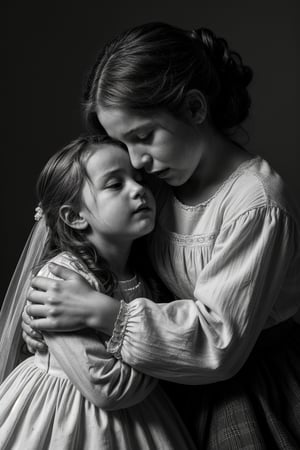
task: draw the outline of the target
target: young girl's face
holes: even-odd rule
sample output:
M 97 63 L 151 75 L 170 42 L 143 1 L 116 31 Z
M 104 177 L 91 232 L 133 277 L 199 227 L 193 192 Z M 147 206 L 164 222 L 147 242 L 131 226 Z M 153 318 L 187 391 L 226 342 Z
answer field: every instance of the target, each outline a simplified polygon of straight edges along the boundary
M 89 178 L 84 184 L 82 192 L 82 202 L 83 206 L 80 215 L 85 218 L 91 229 L 94 237 L 115 241 L 126 240 L 133 240 L 149 233 L 153 230 L 155 221 L 155 202 L 151 192 L 142 183 L 142 178 L 140 173 L 132 167 L 128 154 L 124 149 L 112 144 L 101 144 L 95 149 L 87 161 L 86 168 Z
M 159 177 L 172 186 L 180 186 L 190 179 L 198 167 L 201 161 L 201 138 L 198 128 L 187 121 L 176 117 L 162 110 L 156 111 L 152 114 L 143 115 L 136 112 L 115 108 L 99 108 L 98 113 L 98 118 L 108 135 L 123 142 L 127 146 L 131 161 L 134 167 L 138 169 L 144 168 L 147 172 Z

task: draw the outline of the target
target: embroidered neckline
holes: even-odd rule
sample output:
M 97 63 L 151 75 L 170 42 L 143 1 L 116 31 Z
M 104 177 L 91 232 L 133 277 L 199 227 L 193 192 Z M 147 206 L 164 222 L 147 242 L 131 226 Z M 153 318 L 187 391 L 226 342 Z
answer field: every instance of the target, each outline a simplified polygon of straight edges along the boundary
M 229 182 L 241 175 L 244 171 L 258 160 L 260 159 L 260 156 L 253 156 L 252 158 L 245 161 L 240 164 L 220 185 L 213 195 L 206 200 L 195 205 L 187 205 L 180 201 L 171 190 L 171 198 L 173 202 L 181 208 L 185 210 L 195 210 L 199 208 L 203 208 L 207 206 L 213 199 L 217 197 L 220 192 L 224 189 Z

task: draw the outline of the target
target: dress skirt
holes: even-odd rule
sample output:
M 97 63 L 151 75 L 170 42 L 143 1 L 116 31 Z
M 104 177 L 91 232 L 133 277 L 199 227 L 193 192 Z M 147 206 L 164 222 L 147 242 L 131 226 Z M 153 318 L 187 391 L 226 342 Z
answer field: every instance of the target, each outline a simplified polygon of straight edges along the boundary
M 300 326 L 291 320 L 262 332 L 261 336 L 247 361 L 243 367 L 235 376 L 228 380 L 204 386 L 185 386 L 169 383 L 164 383 L 164 387 L 175 404 L 195 441 L 197 449 L 214 450 L 300 450 Z
M 113 411 L 105 411 L 95 406 L 81 395 L 80 391 L 75 388 L 67 378 L 50 375 L 35 365 L 33 356 L 19 365 L 4 381 L 0 387 L 0 450 L 7 450 L 182 450 L 196 450 L 175 410 L 160 387 L 155 388 L 144 401 L 130 408 Z

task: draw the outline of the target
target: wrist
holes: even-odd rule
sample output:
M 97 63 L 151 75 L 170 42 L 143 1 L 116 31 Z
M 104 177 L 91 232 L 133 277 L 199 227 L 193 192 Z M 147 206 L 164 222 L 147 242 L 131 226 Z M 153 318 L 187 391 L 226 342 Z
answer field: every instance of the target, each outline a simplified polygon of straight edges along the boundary
M 93 292 L 89 299 L 89 308 L 87 308 L 87 312 L 85 322 L 87 327 L 95 329 L 109 336 L 113 334 L 114 324 L 118 315 L 120 307 L 120 302 L 117 300 L 104 294 L 97 292 Z

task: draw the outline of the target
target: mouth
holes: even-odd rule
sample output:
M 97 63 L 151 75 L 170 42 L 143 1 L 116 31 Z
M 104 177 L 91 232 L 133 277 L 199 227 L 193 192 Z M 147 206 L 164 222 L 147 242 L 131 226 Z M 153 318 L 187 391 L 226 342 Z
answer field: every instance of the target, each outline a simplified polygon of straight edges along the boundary
M 144 203 L 140 205 L 134 210 L 133 214 L 135 214 L 143 212 L 147 212 L 151 211 L 151 208 L 146 204 Z
M 169 169 L 167 168 L 162 170 L 150 172 L 150 174 L 160 178 L 164 178 L 167 174 L 169 171 Z

